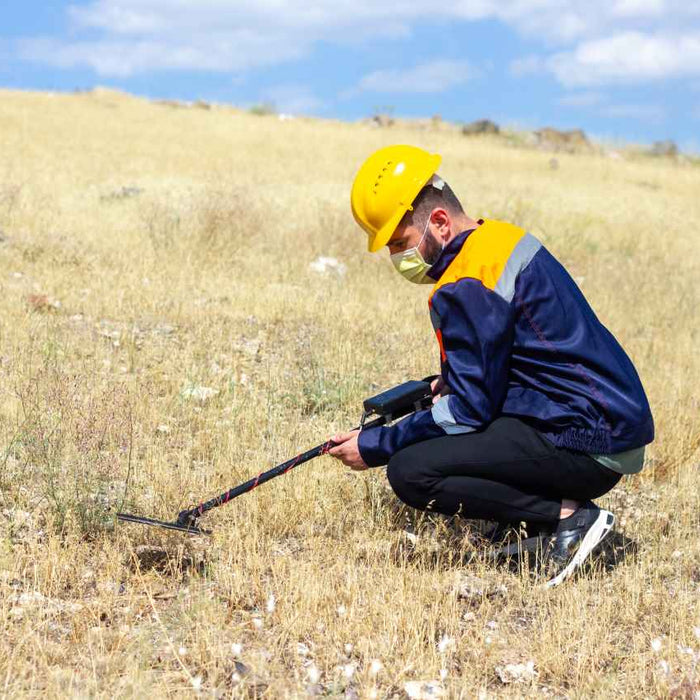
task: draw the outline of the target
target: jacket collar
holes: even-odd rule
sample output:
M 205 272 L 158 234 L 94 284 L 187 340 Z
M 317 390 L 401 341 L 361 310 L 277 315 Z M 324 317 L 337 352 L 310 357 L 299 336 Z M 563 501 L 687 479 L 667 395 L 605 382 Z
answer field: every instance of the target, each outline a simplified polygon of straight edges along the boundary
M 440 256 L 427 272 L 427 276 L 437 281 L 441 278 L 447 268 L 461 250 L 467 238 L 475 229 L 470 229 L 459 234 L 452 239 L 443 250 Z M 478 223 L 483 225 L 483 219 L 479 219 Z

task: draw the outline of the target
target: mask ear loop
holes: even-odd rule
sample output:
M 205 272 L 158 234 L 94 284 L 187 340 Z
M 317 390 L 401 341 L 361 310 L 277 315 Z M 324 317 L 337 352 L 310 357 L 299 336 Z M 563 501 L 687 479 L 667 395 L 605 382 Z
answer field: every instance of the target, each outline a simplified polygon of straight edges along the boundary
M 427 234 L 430 223 L 430 216 L 429 216 L 423 233 L 418 243 L 415 247 L 415 248 L 421 256 L 421 258 L 423 257 L 419 250 L 420 246 L 422 243 L 424 239 Z

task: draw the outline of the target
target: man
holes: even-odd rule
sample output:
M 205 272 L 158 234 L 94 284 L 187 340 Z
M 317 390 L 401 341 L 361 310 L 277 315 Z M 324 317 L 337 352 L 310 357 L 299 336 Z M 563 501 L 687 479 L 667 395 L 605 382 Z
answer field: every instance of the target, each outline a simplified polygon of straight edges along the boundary
M 591 501 L 609 491 L 623 475 L 641 471 L 645 445 L 653 440 L 654 428 L 648 401 L 633 365 L 614 337 L 601 323 L 566 270 L 535 237 L 516 226 L 501 222 L 470 219 L 448 185 L 435 174 L 442 158 L 411 146 L 391 146 L 374 153 L 362 166 L 354 181 L 351 197 L 353 216 L 368 235 L 371 253 L 388 246 L 394 266 L 409 281 L 434 285 L 428 306 L 441 357 L 441 377 L 433 383 L 434 403 L 431 410 L 419 411 L 392 426 L 336 435 L 330 454 L 355 470 L 387 464 L 387 478 L 398 497 L 412 508 L 498 521 L 502 526 L 525 521 L 530 529 L 549 536 L 549 562 L 555 572 L 548 585 L 559 584 L 586 559 L 612 528 L 614 516 Z

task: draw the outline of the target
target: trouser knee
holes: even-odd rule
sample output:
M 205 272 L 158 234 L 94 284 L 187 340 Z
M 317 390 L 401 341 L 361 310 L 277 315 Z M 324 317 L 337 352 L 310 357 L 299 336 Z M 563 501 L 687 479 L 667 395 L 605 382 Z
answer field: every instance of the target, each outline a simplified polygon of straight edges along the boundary
M 415 466 L 402 457 L 401 452 L 397 452 L 389 461 L 386 472 L 388 480 L 396 496 L 403 502 L 411 507 L 423 510 L 426 506 L 427 497 L 425 490 Z

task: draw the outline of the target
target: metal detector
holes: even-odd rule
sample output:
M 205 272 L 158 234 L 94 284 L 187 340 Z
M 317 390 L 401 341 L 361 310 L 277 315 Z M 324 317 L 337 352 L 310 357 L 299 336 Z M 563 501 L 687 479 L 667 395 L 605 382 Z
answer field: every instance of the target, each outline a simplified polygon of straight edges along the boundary
M 163 521 L 141 516 L 124 513 L 117 513 L 117 518 L 122 521 L 174 530 L 193 535 L 210 535 L 212 531 L 201 528 L 198 524 L 198 519 L 208 511 L 224 505 L 240 495 L 251 491 L 261 484 L 288 472 L 302 464 L 327 453 L 336 444 L 332 440 L 328 440 L 248 480 L 195 507 L 181 511 L 174 522 Z M 430 382 L 437 377 L 429 377 L 421 381 L 409 381 L 363 401 L 363 414 L 360 424 L 355 430 L 362 430 L 384 425 L 417 411 L 430 407 L 432 403 L 432 393 Z

